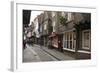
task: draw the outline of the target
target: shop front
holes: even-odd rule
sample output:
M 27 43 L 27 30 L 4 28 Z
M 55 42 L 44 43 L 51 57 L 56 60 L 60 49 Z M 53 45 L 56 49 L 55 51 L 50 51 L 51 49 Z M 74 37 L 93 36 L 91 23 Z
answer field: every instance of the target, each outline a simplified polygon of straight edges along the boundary
M 63 38 L 63 48 L 64 50 L 68 50 L 74 52 L 75 52 L 76 44 L 76 35 L 74 31 L 68 31 L 64 33 Z
M 63 43 L 62 45 L 63 38 L 62 40 L 62 35 L 58 34 L 54 32 L 48 37 L 51 38 L 52 46 L 53 47 L 59 49 L 57 50 L 61 50 L 62 48 Z

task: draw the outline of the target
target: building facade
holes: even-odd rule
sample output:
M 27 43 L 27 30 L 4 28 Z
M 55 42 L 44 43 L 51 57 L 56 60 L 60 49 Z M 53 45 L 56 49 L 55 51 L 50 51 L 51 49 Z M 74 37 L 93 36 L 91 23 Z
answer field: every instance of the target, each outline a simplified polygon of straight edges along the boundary
M 34 20 L 37 22 L 33 24 L 39 26 L 38 29 L 40 37 L 39 39 L 41 43 L 41 45 L 46 46 L 47 46 L 48 42 L 48 40 L 51 40 L 51 46 L 60 50 L 61 51 L 68 51 L 72 52 L 76 55 L 76 59 L 90 59 L 91 57 L 91 14 L 89 13 L 85 13 L 69 12 L 62 12 L 58 11 L 60 12 L 52 11 L 44 11 L 44 12 L 37 16 L 38 17 Z M 38 21 L 36 21 L 37 18 Z M 39 24 L 36 24 L 37 23 Z
M 75 52 L 76 53 L 77 51 L 76 58 L 90 58 L 91 52 L 91 46 L 90 48 L 91 44 L 91 14 L 89 13 L 74 13 L 70 12 L 72 13 L 69 12 L 69 13 L 65 13 L 65 16 L 67 14 L 66 18 L 67 16 L 67 19 L 66 24 L 62 27 L 61 28 L 63 29 L 61 29 L 63 32 L 63 49 L 69 51 Z
M 53 33 L 51 34 L 52 40 L 52 46 L 57 48 L 61 50 L 70 51 L 75 53 L 77 59 L 78 58 L 86 59 L 89 58 L 87 59 L 91 58 L 91 14 L 89 13 L 83 13 L 67 12 L 51 12 L 52 14 L 52 21 L 53 31 L 52 31 Z

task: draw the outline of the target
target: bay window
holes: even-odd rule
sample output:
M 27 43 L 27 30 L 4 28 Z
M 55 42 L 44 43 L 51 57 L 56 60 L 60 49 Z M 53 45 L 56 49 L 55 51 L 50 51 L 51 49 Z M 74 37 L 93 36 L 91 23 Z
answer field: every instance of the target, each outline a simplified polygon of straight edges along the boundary
M 70 50 L 75 50 L 76 45 L 75 47 L 76 43 L 76 37 L 74 36 L 76 36 L 74 32 L 66 32 L 64 35 L 63 39 L 63 43 L 64 43 L 63 47 L 66 51 L 67 49 Z
M 88 49 L 89 51 L 90 47 L 90 38 L 91 40 L 90 35 L 90 30 L 84 30 L 82 33 L 82 48 L 84 49 Z

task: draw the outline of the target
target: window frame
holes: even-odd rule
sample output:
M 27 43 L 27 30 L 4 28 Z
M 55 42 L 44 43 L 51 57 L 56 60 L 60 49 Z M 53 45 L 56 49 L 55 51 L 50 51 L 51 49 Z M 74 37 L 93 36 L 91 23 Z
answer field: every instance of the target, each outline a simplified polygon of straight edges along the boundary
M 63 37 L 63 41 L 64 45 L 63 43 L 63 49 L 66 50 L 72 51 L 75 52 L 76 45 L 76 41 L 74 39 L 75 32 L 71 31 L 72 32 L 65 32 Z M 73 41 L 72 42 L 72 48 L 70 48 L 70 41 Z M 72 39 L 70 40 L 70 36 L 72 36 Z M 66 43 L 67 46 L 65 47 L 65 41 Z M 67 45 L 67 41 L 68 41 L 68 45 Z M 67 37 L 68 35 L 68 39 Z
M 87 30 L 83 30 L 82 33 L 82 49 L 90 50 L 91 48 L 91 30 L 89 29 Z M 85 47 L 84 44 L 84 40 L 85 42 L 84 37 L 84 32 L 86 32 L 89 31 L 89 47 Z

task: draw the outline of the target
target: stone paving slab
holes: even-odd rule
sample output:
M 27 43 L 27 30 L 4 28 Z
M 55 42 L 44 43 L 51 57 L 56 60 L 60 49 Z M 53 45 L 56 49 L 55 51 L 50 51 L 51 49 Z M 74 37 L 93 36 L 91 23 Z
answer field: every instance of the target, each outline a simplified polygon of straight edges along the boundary
M 26 50 L 25 48 L 23 52 L 24 53 L 23 56 L 23 62 L 39 62 L 40 60 L 36 53 L 34 52 L 27 46 Z
M 66 55 L 66 54 L 54 49 L 48 49 L 47 47 L 41 46 L 35 44 L 32 46 L 27 45 L 27 47 L 28 48 L 24 49 L 23 62 L 38 62 L 51 61 L 59 61 L 70 60 L 74 60 L 76 59 L 68 55 Z
M 59 50 L 51 49 L 46 48 L 48 47 L 41 46 L 41 50 L 42 49 L 54 56 L 60 60 L 75 60 L 75 58 L 68 55 L 64 53 L 57 51 Z M 39 47 L 38 44 L 37 46 Z
M 27 45 L 27 47 L 28 48 L 24 49 L 23 57 L 23 61 L 24 63 L 31 62 L 37 62 L 50 61 L 56 61 L 58 60 L 54 58 L 50 55 L 41 49 L 40 46 L 36 45 L 32 46 Z

